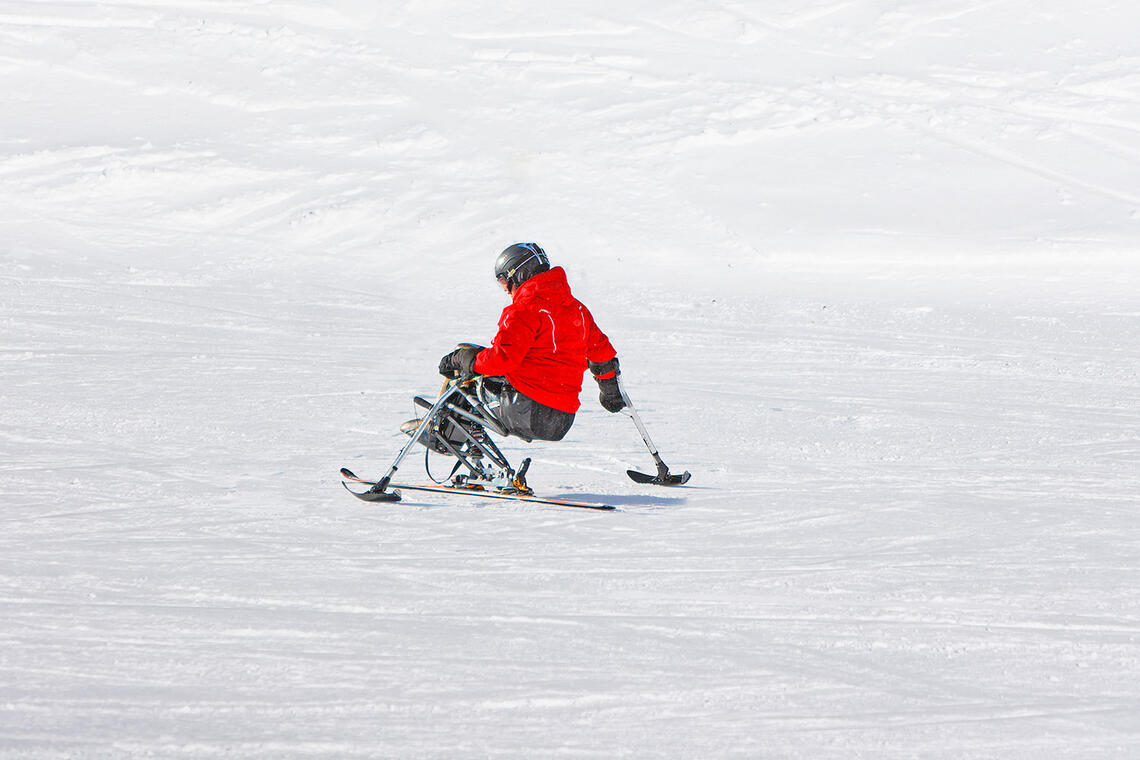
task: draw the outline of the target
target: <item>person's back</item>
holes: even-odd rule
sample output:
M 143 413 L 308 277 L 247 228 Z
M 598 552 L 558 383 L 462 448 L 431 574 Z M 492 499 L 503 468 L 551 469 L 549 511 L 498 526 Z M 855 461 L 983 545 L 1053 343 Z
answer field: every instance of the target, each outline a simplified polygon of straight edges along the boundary
M 613 359 L 616 352 L 608 339 L 598 328 L 590 312 L 572 295 L 563 268 L 556 267 L 529 278 L 514 291 L 512 303 L 504 309 L 499 321 L 499 329 L 490 347 L 479 353 L 474 364 L 475 373 L 505 377 L 510 384 L 534 400 L 564 412 L 575 413 L 579 408 L 584 373 L 590 361 L 603 362 Z

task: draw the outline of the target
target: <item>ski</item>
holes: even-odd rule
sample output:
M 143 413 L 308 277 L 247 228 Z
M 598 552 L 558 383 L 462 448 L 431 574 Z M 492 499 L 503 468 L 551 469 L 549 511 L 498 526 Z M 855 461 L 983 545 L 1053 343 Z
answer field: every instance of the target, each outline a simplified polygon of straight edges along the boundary
M 443 494 L 460 495 L 563 507 L 610 511 L 615 510 L 614 506 L 605 504 L 543 497 L 518 493 L 514 494 L 466 487 L 435 486 L 400 484 L 390 483 L 383 492 L 359 492 L 352 489 L 345 483 L 341 483 L 349 492 L 361 500 L 374 502 L 379 501 L 384 502 L 399 501 L 401 497 L 398 491 L 409 490 Z M 377 481 L 371 481 L 360 478 L 346 468 L 341 468 L 340 473 L 345 479 L 368 486 L 375 486 Z

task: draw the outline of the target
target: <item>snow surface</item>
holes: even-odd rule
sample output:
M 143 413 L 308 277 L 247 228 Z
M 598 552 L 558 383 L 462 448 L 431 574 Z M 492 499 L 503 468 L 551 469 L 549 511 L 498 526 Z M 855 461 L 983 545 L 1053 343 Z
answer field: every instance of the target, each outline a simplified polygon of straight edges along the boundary
M 1140 746 L 1140 5 L 1106 0 L 877 0 L 444 2 L 135 0 L 98 2 L 0 2 L 0 758 L 1138 758 Z M 687 489 L 639 488 L 622 471 L 653 466 L 630 420 L 600 410 L 589 387 L 574 430 L 561 444 L 506 442 L 508 456 L 535 458 L 530 479 L 539 492 L 610 501 L 622 511 L 602 514 L 418 496 L 400 505 L 362 505 L 341 490 L 337 468 L 380 475 L 398 449 L 413 394 L 436 390 L 435 362 L 459 340 L 489 341 L 503 300 L 488 271 L 503 245 L 533 238 L 549 250 L 620 350 L 630 391 L 670 466 L 694 472 Z

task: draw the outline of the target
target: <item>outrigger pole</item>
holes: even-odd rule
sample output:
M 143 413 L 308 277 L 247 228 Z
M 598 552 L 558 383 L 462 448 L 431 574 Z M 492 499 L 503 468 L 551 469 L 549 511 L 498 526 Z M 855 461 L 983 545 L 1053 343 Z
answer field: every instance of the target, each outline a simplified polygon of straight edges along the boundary
M 660 456 L 634 406 L 626 391 L 619 372 L 616 377 L 619 390 L 628 410 L 629 415 L 632 419 L 656 464 L 658 472 L 656 476 L 650 475 L 634 470 L 627 470 L 627 475 L 636 482 L 643 484 L 652 484 L 672 486 L 685 484 L 690 479 L 691 475 L 687 470 L 680 475 L 670 474 L 669 469 Z

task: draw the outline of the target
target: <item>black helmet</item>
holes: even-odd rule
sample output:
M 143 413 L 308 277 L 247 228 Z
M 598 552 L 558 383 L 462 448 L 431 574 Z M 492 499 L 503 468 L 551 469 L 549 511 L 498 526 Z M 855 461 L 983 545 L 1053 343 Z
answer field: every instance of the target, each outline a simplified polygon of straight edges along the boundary
M 535 275 L 550 270 L 549 260 L 543 249 L 535 243 L 516 243 L 503 250 L 498 257 L 495 264 L 495 275 L 496 279 L 505 281 L 509 290 L 513 290 L 521 284 Z

